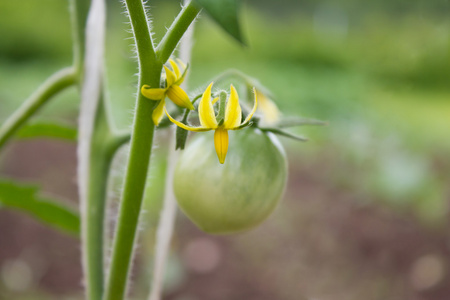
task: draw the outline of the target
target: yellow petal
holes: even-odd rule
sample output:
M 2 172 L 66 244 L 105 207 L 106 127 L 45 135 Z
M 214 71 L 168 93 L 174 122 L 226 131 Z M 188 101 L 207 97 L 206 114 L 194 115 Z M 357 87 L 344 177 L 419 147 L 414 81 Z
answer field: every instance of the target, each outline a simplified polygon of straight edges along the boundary
M 217 155 L 220 163 L 223 164 L 225 161 L 226 156 L 228 148 L 229 139 L 228 136 L 228 132 L 225 128 L 221 127 L 215 130 L 214 137 L 214 142 Z
M 186 125 L 172 118 L 166 109 L 164 107 L 164 110 L 170 121 L 175 124 L 179 127 L 180 127 L 186 130 L 199 132 L 203 131 L 207 131 L 211 130 L 210 128 L 198 127 L 194 127 Z
M 164 114 L 165 101 L 164 99 L 160 101 L 160 102 L 154 110 L 152 114 L 152 118 L 155 125 L 157 126 L 160 122 L 161 121 Z
M 174 60 L 172 59 L 170 59 L 169 62 L 176 76 L 176 80 L 178 80 L 180 78 L 181 74 L 178 66 Z
M 141 93 L 147 98 L 153 100 L 160 100 L 164 98 L 165 96 L 166 89 L 158 88 L 152 88 L 148 85 L 143 85 L 141 89 Z
M 249 113 L 243 123 L 244 124 L 250 121 L 250 120 L 255 112 L 257 108 L 257 95 L 256 90 L 257 89 L 253 88 L 254 98 L 254 105 L 251 112 Z
M 237 92 L 233 85 L 231 85 L 230 88 L 230 96 L 227 103 L 226 108 L 224 122 L 224 127 L 230 129 L 236 127 L 238 127 L 241 123 L 241 108 L 239 104 L 239 100 Z
M 168 68 L 164 65 L 164 67 L 166 74 L 167 88 L 168 88 L 173 85 L 173 84 L 176 80 L 176 75 Z
M 177 85 L 172 85 L 167 91 L 167 96 L 177 105 L 181 107 L 187 108 L 194 111 L 194 107 L 185 91 Z
M 217 128 L 218 124 L 216 119 L 212 102 L 210 101 L 211 97 L 211 90 L 213 83 L 211 83 L 206 89 L 199 103 L 198 110 L 200 123 L 203 127 L 212 128 L 212 129 Z
M 219 97 L 217 97 L 212 100 L 212 104 L 215 104 L 219 99 Z

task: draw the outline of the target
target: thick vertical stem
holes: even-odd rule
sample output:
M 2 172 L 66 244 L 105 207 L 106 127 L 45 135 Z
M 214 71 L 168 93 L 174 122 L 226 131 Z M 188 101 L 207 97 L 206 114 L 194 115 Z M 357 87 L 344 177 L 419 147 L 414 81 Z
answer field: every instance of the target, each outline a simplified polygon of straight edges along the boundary
M 85 279 L 86 296 L 87 300 L 96 300 L 101 299 L 103 292 L 104 271 L 103 258 L 103 234 L 104 210 L 107 180 L 112 156 L 108 151 L 107 146 L 112 136 L 106 118 L 103 100 L 103 68 L 104 42 L 106 14 L 104 0 L 92 0 L 86 25 L 86 39 L 83 43 L 86 47 L 84 57 L 83 67 L 78 66 L 80 75 L 83 79 L 81 87 L 81 99 L 78 138 L 78 176 L 80 203 L 80 210 L 82 218 L 81 228 L 82 252 L 82 262 Z
M 113 159 L 116 148 L 111 148 L 113 137 L 107 122 L 105 114 L 103 99 L 101 99 L 95 118 L 95 123 L 90 146 L 89 172 L 88 176 L 89 180 L 87 184 L 87 196 L 86 203 L 83 207 L 83 232 L 83 240 L 86 283 L 86 289 L 87 299 L 92 300 L 101 299 L 103 293 L 104 279 L 104 230 L 105 206 L 107 195 L 107 187 L 109 170 Z
M 137 49 L 139 65 L 139 73 L 138 93 L 127 168 L 115 236 L 114 239 L 110 270 L 103 300 L 120 300 L 124 298 L 129 271 L 132 259 L 137 227 L 142 204 L 143 196 L 150 159 L 155 125 L 152 120 L 152 114 L 155 102 L 143 97 L 139 89 L 144 83 L 154 87 L 159 87 L 162 68 L 162 65 L 171 55 L 182 36 L 199 12 L 191 3 L 183 9 L 161 43 L 162 46 L 157 58 L 153 45 L 143 4 L 140 0 L 125 0 L 134 35 Z
M 157 62 L 142 0 L 125 0 L 134 35 L 138 54 L 140 75 L 139 73 L 138 93 L 130 146 L 130 150 L 121 202 L 114 240 L 109 275 L 103 300 L 120 300 L 124 298 L 129 271 L 131 263 L 137 228 L 149 164 L 155 126 L 152 120 L 152 114 L 154 107 L 154 102 L 143 97 L 139 90 L 142 85 L 159 86 L 162 68 L 162 64 Z
M 154 125 L 151 116 L 153 109 L 153 104 L 147 99 L 143 99 L 139 97 L 137 105 L 133 130 L 130 147 L 130 151 L 124 186 L 117 225 L 114 239 L 110 270 L 104 299 L 111 300 L 118 300 L 123 299 L 125 292 L 126 284 L 130 267 L 135 240 L 139 216 L 140 214 L 148 167 L 150 162 L 150 155 L 153 141 Z

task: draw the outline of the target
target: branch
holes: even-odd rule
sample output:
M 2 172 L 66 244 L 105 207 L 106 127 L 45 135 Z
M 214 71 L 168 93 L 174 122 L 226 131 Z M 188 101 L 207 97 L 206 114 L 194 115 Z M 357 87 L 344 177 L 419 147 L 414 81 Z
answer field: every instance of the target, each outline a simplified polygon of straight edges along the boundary
M 165 63 L 173 52 L 184 34 L 200 12 L 199 8 L 193 4 L 192 0 L 188 5 L 185 6 L 174 21 L 157 47 L 156 51 L 158 58 L 161 63 Z
M 22 127 L 25 122 L 26 122 L 43 106 L 54 96 L 66 88 L 74 84 L 77 78 L 75 70 L 73 67 L 68 67 L 57 72 L 50 77 L 26 100 L 19 109 L 14 112 L 5 122 L 0 129 L 0 150 L 17 130 Z

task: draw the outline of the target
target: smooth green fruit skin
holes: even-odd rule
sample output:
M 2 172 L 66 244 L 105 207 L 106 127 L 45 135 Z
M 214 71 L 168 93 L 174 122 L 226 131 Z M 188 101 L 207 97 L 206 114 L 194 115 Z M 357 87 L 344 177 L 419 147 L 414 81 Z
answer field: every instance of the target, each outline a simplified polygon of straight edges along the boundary
M 242 130 L 230 132 L 229 148 L 224 165 L 219 163 L 214 147 L 213 134 L 199 134 L 186 148 L 181 154 L 175 170 L 174 179 L 174 190 L 179 205 L 186 215 L 199 227 L 206 232 L 214 234 L 221 234 L 232 233 L 247 230 L 259 224 L 268 217 L 277 205 L 285 189 L 287 178 L 287 161 L 283 147 L 276 137 L 270 133 L 264 133 L 257 129 L 250 128 Z

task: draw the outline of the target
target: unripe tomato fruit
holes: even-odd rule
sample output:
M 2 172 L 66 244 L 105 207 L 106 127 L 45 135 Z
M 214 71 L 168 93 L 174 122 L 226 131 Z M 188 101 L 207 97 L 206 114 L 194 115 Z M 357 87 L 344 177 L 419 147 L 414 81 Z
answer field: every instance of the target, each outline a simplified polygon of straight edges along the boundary
M 267 134 L 257 129 L 249 128 L 230 132 L 230 141 L 228 151 L 224 165 L 219 163 L 214 147 L 213 134 L 200 134 L 192 141 L 188 145 L 179 157 L 174 176 L 174 191 L 179 205 L 186 215 L 198 226 L 206 232 L 216 234 L 233 233 L 251 228 L 259 224 L 268 217 L 275 208 L 285 189 L 287 177 L 287 165 L 286 156 L 281 144 L 272 133 Z

